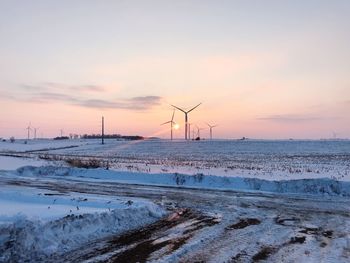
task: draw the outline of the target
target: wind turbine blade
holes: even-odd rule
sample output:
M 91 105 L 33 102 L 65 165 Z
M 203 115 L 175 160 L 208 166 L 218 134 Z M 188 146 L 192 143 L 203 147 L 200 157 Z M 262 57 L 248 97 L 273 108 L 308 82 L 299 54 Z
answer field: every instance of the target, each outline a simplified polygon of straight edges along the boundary
M 172 106 L 177 109 L 183 112 L 184 113 L 186 113 L 184 110 L 176 106 L 171 104 L 171 106 Z
M 188 111 L 186 112 L 188 113 L 192 111 L 202 104 L 203 103 L 200 103 Z
M 169 121 L 167 122 L 160 124 L 163 125 L 164 125 L 172 122 L 173 121 Z

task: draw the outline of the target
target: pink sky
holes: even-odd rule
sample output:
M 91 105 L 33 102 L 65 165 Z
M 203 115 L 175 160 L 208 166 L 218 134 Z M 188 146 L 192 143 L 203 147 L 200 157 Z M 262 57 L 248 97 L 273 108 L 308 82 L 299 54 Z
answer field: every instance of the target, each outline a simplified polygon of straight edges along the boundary
M 329 138 L 335 136 L 345 138 L 350 138 L 350 82 L 349 78 L 350 62 L 350 38 L 348 33 L 350 5 L 348 1 L 309 1 L 286 1 L 282 3 L 274 1 L 256 1 L 254 5 L 245 1 L 186 1 L 170 2 L 153 0 L 146 4 L 142 1 L 118 2 L 77 2 L 62 1 L 58 3 L 40 2 L 26 3 L 14 1 L 0 3 L 0 106 L 0 137 L 24 138 L 27 134 L 25 129 L 30 122 L 32 127 L 40 127 L 38 136 L 50 137 L 58 136 L 62 128 L 65 134 L 99 133 L 101 115 L 106 116 L 106 133 L 134 134 L 169 138 L 169 130 L 160 124 L 170 119 L 172 112 L 171 103 L 188 109 L 202 101 L 201 106 L 190 114 L 190 122 L 204 128 L 207 122 L 220 125 L 214 130 L 214 138 L 238 138 L 242 137 L 274 139 L 295 138 Z M 175 119 L 182 127 L 174 133 L 176 138 L 183 138 L 183 113 L 176 112 Z M 209 129 L 201 131 L 204 137 L 209 137 Z

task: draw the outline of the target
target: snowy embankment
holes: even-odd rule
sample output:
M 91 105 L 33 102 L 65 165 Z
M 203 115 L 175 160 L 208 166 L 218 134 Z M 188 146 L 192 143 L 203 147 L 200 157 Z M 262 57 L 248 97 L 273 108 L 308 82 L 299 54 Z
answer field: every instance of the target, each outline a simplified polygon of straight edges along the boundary
M 255 178 L 229 177 L 218 176 L 198 174 L 194 175 L 187 175 L 175 173 L 170 175 L 169 173 L 157 174 L 124 172 L 101 169 L 85 169 L 49 166 L 45 167 L 37 167 L 27 166 L 17 169 L 14 173 L 19 176 L 45 176 L 56 177 L 64 176 L 66 180 L 100 181 L 133 184 L 140 184 L 166 186 L 228 190 L 237 190 L 260 191 L 276 193 L 301 194 L 336 196 L 343 196 L 350 197 L 350 182 L 340 181 L 325 178 L 313 179 L 286 180 L 272 181 Z
M 2 186 L 0 197 L 0 262 L 34 260 L 44 259 L 53 253 L 60 254 L 78 247 L 86 242 L 104 237 L 113 234 L 117 234 L 152 223 L 165 215 L 165 210 L 151 202 L 140 199 L 129 199 L 77 193 L 63 193 L 18 186 Z

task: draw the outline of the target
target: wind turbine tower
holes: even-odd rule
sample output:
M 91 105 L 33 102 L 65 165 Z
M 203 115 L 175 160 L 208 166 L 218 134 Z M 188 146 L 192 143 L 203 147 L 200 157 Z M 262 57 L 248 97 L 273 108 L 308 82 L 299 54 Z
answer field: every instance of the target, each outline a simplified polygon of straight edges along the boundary
M 38 127 L 39 128 L 34 128 L 34 139 L 37 139 L 37 130 L 41 129 Z
M 186 140 L 190 139 L 188 135 L 188 114 L 202 104 L 203 103 L 199 103 L 199 104 L 187 111 L 185 111 L 185 110 L 174 105 L 170 105 L 177 109 L 181 111 L 185 114 L 185 140 Z
M 207 123 L 207 124 L 210 129 L 210 138 L 212 141 L 212 130 L 213 128 L 219 126 L 217 125 L 211 125 Z
M 102 142 L 100 143 L 104 144 L 104 116 L 102 116 L 102 128 L 101 126 L 102 132 L 102 137 L 101 135 L 102 139 Z
M 31 124 L 30 122 L 27 128 L 26 127 L 27 133 L 27 138 L 29 141 L 30 137 L 30 131 L 33 129 L 29 126 L 31 126 Z
M 173 125 L 175 124 L 174 119 L 175 110 L 174 108 L 171 120 L 161 124 L 162 125 L 164 125 L 170 123 L 171 136 L 170 137 L 172 141 L 173 139 Z
M 200 131 L 205 129 L 203 128 L 199 128 L 196 124 L 197 132 L 197 137 L 200 138 Z

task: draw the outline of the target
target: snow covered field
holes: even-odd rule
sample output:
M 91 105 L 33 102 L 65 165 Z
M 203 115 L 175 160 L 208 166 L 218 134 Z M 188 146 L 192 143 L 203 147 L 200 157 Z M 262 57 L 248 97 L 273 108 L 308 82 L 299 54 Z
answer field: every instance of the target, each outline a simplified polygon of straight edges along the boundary
M 108 160 L 109 168 L 121 171 L 130 171 L 152 173 L 170 173 L 215 175 L 217 176 L 255 178 L 270 180 L 280 180 L 320 178 L 327 178 L 345 181 L 350 181 L 350 140 L 320 141 L 273 141 L 253 140 L 243 141 L 225 140 L 203 141 L 174 141 L 160 140 L 138 141 L 128 141 L 106 140 L 106 145 L 101 145 L 99 140 L 81 140 L 47 141 L 31 141 L 25 144 L 21 141 L 14 143 L 0 143 L 0 153 L 21 152 L 23 156 L 39 157 L 47 159 L 65 159 L 75 157 L 90 159 Z
M 207 262 L 250 262 L 254 261 L 291 262 L 297 260 L 301 262 L 348 262 L 350 255 L 350 141 L 203 141 L 199 142 L 169 141 L 123 141 L 107 140 L 105 145 L 100 145 L 98 140 L 57 141 L 43 140 L 25 142 L 19 140 L 14 143 L 0 142 L 0 262 L 16 261 L 47 262 L 85 261 L 90 262 L 108 261 L 123 262 L 192 262 L 197 260 Z M 81 164 L 71 160 L 77 160 L 95 164 L 100 167 L 96 169 L 77 168 Z

